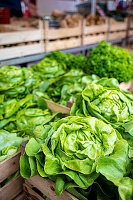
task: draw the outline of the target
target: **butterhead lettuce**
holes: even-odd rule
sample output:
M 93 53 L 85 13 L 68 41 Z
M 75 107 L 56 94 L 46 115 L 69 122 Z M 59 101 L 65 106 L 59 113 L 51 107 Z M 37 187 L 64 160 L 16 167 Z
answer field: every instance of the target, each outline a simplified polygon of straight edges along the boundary
M 57 195 L 61 194 L 63 190 L 68 189 L 73 187 L 78 188 L 85 190 L 92 186 L 97 180 L 100 176 L 104 176 L 107 180 L 111 182 L 118 187 L 123 199 L 124 200 L 122 188 L 122 183 L 126 184 L 127 181 L 130 186 L 126 192 L 130 195 L 128 199 L 132 199 L 131 192 L 133 192 L 132 180 L 128 181 L 127 179 L 125 182 L 123 179 L 127 174 L 127 170 L 131 164 L 131 160 L 128 157 L 129 150 L 127 141 L 123 139 L 117 130 L 106 124 L 102 121 L 98 119 L 93 117 L 88 117 L 70 116 L 57 121 L 54 125 L 49 131 L 48 135 L 51 136 L 44 139 L 44 144 L 39 144 L 34 138 L 30 139 L 30 140 L 26 146 L 24 156 L 20 158 L 20 163 L 21 175 L 26 178 L 30 177 L 38 173 L 41 177 L 47 177 L 55 181 L 55 190 Z

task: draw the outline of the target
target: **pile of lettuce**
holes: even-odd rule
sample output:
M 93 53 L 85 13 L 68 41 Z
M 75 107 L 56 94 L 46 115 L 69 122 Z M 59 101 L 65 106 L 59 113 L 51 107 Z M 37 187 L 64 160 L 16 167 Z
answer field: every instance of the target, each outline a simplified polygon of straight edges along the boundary
M 24 138 L 18 137 L 16 133 L 10 133 L 4 130 L 0 130 L 0 162 L 4 160 L 12 155 L 18 151 L 19 151 L 20 147 L 20 144 L 26 140 L 26 138 Z
M 127 50 L 119 47 L 114 46 L 111 44 L 105 41 L 101 41 L 99 45 L 91 50 L 90 55 L 87 57 L 80 54 L 78 55 L 66 54 L 62 52 L 59 51 L 53 52 L 47 55 L 47 58 L 54 59 L 58 62 L 66 65 L 67 69 L 79 69 L 83 70 L 83 72 L 88 74 L 89 75 L 95 74 L 102 78 L 102 77 L 115 78 L 120 82 L 127 82 L 133 79 L 133 57 L 131 53 Z
M 24 68 L 19 68 L 15 66 L 5 66 L 0 68 L 0 96 L 1 94 L 0 103 L 4 97 L 5 100 L 15 98 L 19 98 L 19 99 L 24 97 L 31 92 L 32 92 L 33 88 L 38 86 L 39 82 L 39 80 L 35 78 L 33 73 L 30 69 Z
M 3 103 L 1 100 L 0 107 L 0 143 L 1 141 L 0 150 L 0 161 L 7 158 L 8 157 L 19 150 L 19 146 L 22 141 L 24 141 L 30 138 L 30 137 L 34 137 L 40 141 L 42 140 L 44 136 L 43 127 L 44 126 L 54 122 L 63 117 L 64 115 L 57 113 L 56 114 L 47 108 L 47 105 L 43 97 L 44 96 L 39 96 L 35 93 L 33 94 L 28 94 L 25 98 L 19 99 L 14 98 L 6 101 L 5 101 L 3 97 Z M 19 140 L 19 144 L 18 142 L 16 146 L 15 140 L 16 141 Z
M 60 63 L 64 63 L 69 70 L 72 69 L 82 69 L 84 72 L 88 64 L 88 57 L 81 55 L 83 54 L 73 55 L 69 53 L 70 54 L 66 54 L 60 51 L 54 51 L 56 52 L 52 52 L 45 57 L 47 57 L 51 59 L 55 59 L 56 61 Z
M 53 59 L 45 58 L 36 64 L 30 67 L 30 68 L 37 77 L 41 78 L 41 80 L 53 78 L 55 78 L 65 73 L 66 67 L 67 66 L 63 63 L 60 63 L 57 61 Z
M 25 149 L 25 153 L 20 160 L 20 168 L 21 174 L 24 178 L 28 178 L 38 174 L 43 177 L 55 181 L 55 191 L 58 196 L 64 191 L 62 190 L 67 190 L 80 199 L 88 200 L 89 198 L 94 199 L 108 200 L 113 199 L 119 199 L 119 197 L 123 200 L 127 199 L 131 200 L 133 196 L 133 183 L 131 169 L 132 171 L 132 160 L 128 157 L 129 151 L 129 147 L 127 141 L 122 138 L 119 132 L 99 119 L 92 117 L 69 116 L 58 121 L 46 131 L 45 127 L 45 138 L 42 145 L 33 138 L 30 139 Z
M 67 103 L 67 101 L 73 101 L 74 97 L 75 99 L 80 92 L 86 87 L 88 83 L 97 81 L 98 79 L 99 81 L 99 77 L 95 75 L 89 76 L 91 75 L 85 75 L 82 70 L 77 70 L 73 69 L 68 72 L 56 78 L 46 80 L 41 82 L 40 87 L 39 87 L 33 91 L 39 92 L 40 94 L 43 93 L 43 96 L 48 99 L 61 104 L 66 105 Z
M 102 41 L 98 46 L 92 49 L 90 55 L 88 59 L 88 67 L 86 68 L 86 72 L 95 74 L 101 77 L 115 78 L 120 82 L 127 82 L 133 79 L 133 58 L 132 54 L 125 49 L 118 47 L 114 46 L 111 44 L 104 41 Z

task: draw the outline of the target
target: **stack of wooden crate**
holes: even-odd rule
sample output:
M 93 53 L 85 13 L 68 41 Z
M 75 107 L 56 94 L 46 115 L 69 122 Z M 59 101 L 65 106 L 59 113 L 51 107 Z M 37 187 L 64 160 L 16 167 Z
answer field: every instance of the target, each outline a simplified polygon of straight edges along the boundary
M 10 32 L 0 33 L 0 60 L 10 59 L 13 58 L 17 57 L 21 57 L 29 55 L 43 53 L 44 51 L 44 33 L 43 24 L 40 20 L 40 25 L 39 29 L 31 29 L 16 27 L 10 27 Z
M 39 29 L 32 28 L 12 27 L 8 27 L 9 32 L 2 33 L 0 30 L 0 60 L 4 60 L 31 55 L 43 53 L 70 48 L 73 48 L 93 44 L 100 42 L 102 40 L 111 40 L 122 39 L 126 38 L 127 34 L 127 30 L 128 24 L 126 19 L 124 22 L 118 22 L 112 23 L 113 20 L 107 19 L 105 23 L 106 24 L 87 26 L 86 27 L 85 20 L 81 21 L 77 27 L 69 28 L 59 28 L 57 29 L 49 27 L 49 21 L 40 21 Z M 133 36 L 133 31 L 130 27 L 129 32 L 129 36 Z
M 83 36 L 82 34 L 83 41 L 83 45 L 85 45 L 94 44 L 100 42 L 102 40 L 107 40 L 107 36 L 108 26 L 107 20 L 105 24 L 98 25 L 86 26 L 85 19 L 83 22 L 82 30 Z
M 82 34 L 81 26 L 81 22 L 77 27 L 71 28 L 58 28 L 60 29 L 51 28 L 49 27 L 49 23 L 48 21 L 44 21 L 44 30 L 45 48 L 45 52 L 48 52 L 63 49 L 72 48 L 76 47 L 81 46 L 81 32 Z
M 127 20 L 126 18 L 124 22 L 122 22 L 115 21 L 115 22 L 114 24 L 114 19 L 112 23 L 112 19 L 109 19 L 108 26 L 108 35 L 107 40 L 111 40 L 122 39 L 126 38 L 127 30 L 128 22 L 127 24 Z

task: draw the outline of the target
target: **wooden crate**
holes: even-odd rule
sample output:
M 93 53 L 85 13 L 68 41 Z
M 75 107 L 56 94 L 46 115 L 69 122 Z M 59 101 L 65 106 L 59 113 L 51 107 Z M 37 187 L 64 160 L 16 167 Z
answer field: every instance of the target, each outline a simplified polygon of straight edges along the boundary
M 109 19 L 108 24 L 109 25 L 108 32 L 107 40 L 113 40 L 126 38 L 127 32 L 128 23 L 127 19 L 123 22 L 119 22 L 115 21 L 115 23 L 112 23 L 111 19 Z
M 38 193 L 40 192 L 44 195 L 52 200 L 78 200 L 78 199 L 66 191 L 65 191 L 59 196 L 56 195 L 55 190 L 55 184 L 51 180 L 45 179 L 41 177 L 38 175 L 37 175 L 33 177 L 25 180 L 25 184 L 23 185 L 24 195 L 25 200 L 44 200 L 44 198 Z
M 107 36 L 108 26 L 107 20 L 105 24 L 99 25 L 86 26 L 85 23 L 86 23 L 85 20 L 83 20 L 82 31 L 83 29 L 82 34 L 82 43 L 83 45 L 87 45 L 97 43 L 101 41 L 102 40 L 107 40 Z
M 0 33 L 0 60 L 8 59 L 25 56 L 42 53 L 44 52 L 44 34 L 43 23 L 44 22 L 40 21 L 39 29 L 30 29 L 28 30 L 24 28 L 19 27 L 17 30 L 17 27 L 15 32 L 13 29 L 13 32 Z
M 49 28 L 49 24 L 48 21 L 44 21 L 44 28 L 45 48 L 45 52 L 49 52 L 59 50 L 68 48 L 72 48 L 76 47 L 81 46 L 81 38 L 82 30 L 81 21 L 78 26 L 79 27 L 69 28 L 59 28 L 57 29 L 53 28 Z
M 20 151 L 19 151 L 5 160 L 1 162 L 0 163 L 0 200 L 13 200 L 11 199 L 18 200 L 22 200 L 23 198 L 22 189 L 23 191 L 23 178 L 19 175 L 11 181 L 2 187 L 1 188 L 1 183 L 14 173 L 19 170 L 19 159 L 21 154 Z

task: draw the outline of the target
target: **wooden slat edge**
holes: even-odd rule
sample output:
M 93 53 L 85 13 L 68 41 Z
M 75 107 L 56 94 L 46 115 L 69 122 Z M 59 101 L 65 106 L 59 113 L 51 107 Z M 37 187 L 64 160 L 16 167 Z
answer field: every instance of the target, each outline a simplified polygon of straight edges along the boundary
M 18 176 L 11 181 L 7 184 L 1 188 L 0 189 L 0 200 L 10 200 L 14 198 L 20 193 L 22 192 L 23 179 L 20 175 Z
M 29 199 L 33 199 L 31 198 L 38 200 L 44 200 L 44 198 L 43 198 L 36 192 L 30 187 L 25 183 L 23 185 L 24 196 L 26 197 L 26 200 L 29 196 Z
M 78 200 L 78 199 L 69 193 L 65 191 L 59 196 L 57 196 L 54 190 L 55 185 L 51 180 L 47 180 L 43 178 L 38 175 L 35 176 L 31 178 L 27 179 L 26 178 L 27 183 L 28 183 L 34 186 L 35 187 L 46 196 L 51 199 L 54 200 Z
M 16 153 L 11 156 L 5 160 L 1 162 L 0 163 L 0 183 L 14 173 L 18 170 L 19 170 L 19 160 L 21 153 L 20 151 Z
M 24 200 L 24 193 L 23 192 L 21 193 L 15 198 L 12 200 Z
M 0 49 L 0 60 L 15 58 L 20 57 L 31 55 L 36 54 L 43 53 L 44 51 L 44 44 L 37 43 L 37 44 L 26 45 L 20 46 L 11 47 Z
M 32 31 L 25 31 L 6 33 L 0 33 L 0 45 L 13 44 L 21 43 L 25 42 L 36 41 L 41 41 L 39 40 L 44 39 L 43 37 L 42 39 L 41 30 L 34 30 Z

